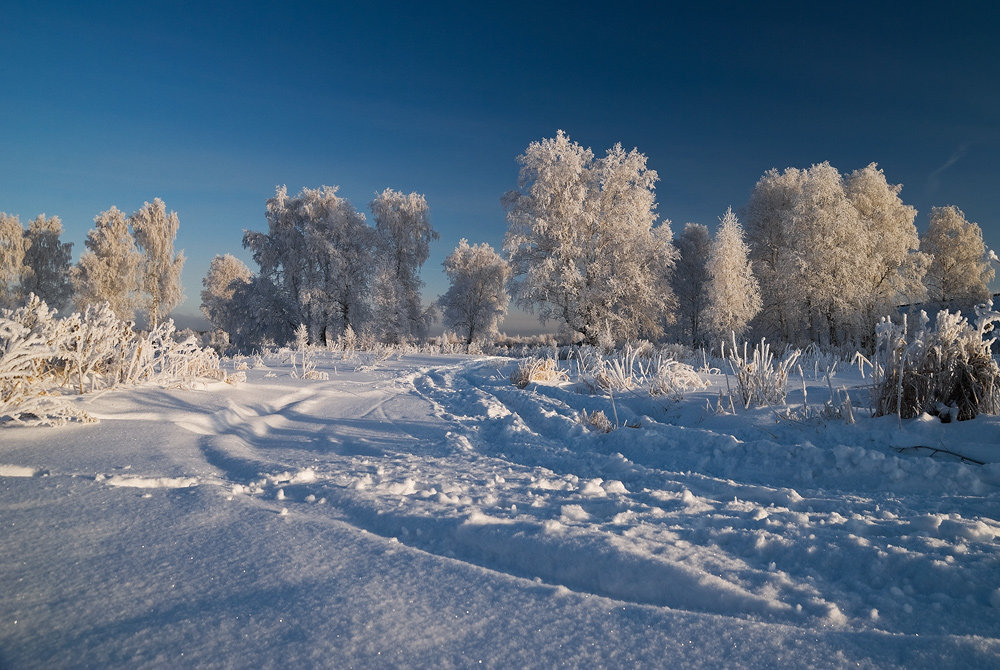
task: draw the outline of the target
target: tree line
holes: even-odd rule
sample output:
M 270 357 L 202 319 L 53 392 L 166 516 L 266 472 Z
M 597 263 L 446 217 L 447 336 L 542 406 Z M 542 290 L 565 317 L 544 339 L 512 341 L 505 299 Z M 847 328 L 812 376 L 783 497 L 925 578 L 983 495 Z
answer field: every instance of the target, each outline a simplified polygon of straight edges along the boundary
M 0 308 L 13 308 L 23 305 L 31 294 L 38 296 L 52 309 L 61 310 L 72 305 L 82 311 L 89 306 L 107 303 L 118 318 L 131 321 L 139 311 L 153 328 L 184 299 L 180 279 L 185 260 L 183 252 L 176 253 L 173 248 L 180 222 L 175 212 L 167 212 L 164 202 L 156 197 L 128 217 L 114 206 L 97 216 L 84 244 L 86 249 L 75 266 L 71 265 L 72 244 L 59 241 L 63 230 L 60 217 L 40 215 L 23 228 L 17 216 L 0 212 Z
M 658 217 L 655 190 L 659 177 L 642 153 L 615 145 L 599 157 L 562 133 L 531 143 L 520 157 L 517 186 L 501 198 L 508 224 L 502 255 L 488 245 L 462 241 L 443 263 L 450 288 L 431 305 L 422 305 L 420 271 L 438 234 L 431 225 L 426 197 L 386 188 L 369 203 L 373 224 L 333 187 L 305 188 L 293 197 L 281 186 L 265 204 L 266 231 L 244 231 L 243 242 L 257 266 L 256 273 L 232 255 L 215 256 L 203 281 L 202 311 L 232 346 L 245 349 L 293 341 L 296 329 L 303 324 L 311 343 L 328 344 L 346 337 L 394 343 L 424 339 L 438 316 L 468 343 L 494 337 L 512 299 L 572 340 L 607 346 L 639 338 L 711 345 L 735 332 L 799 344 L 872 346 L 876 321 L 904 304 L 931 300 L 965 308 L 990 299 L 988 286 L 994 275 L 979 227 L 954 206 L 933 207 L 926 233 L 917 235 L 915 209 L 900 199 L 901 185 L 889 183 L 875 162 L 845 175 L 826 162 L 802 169 L 769 170 L 759 179 L 739 219 L 731 207 L 721 217 L 714 238 L 705 225 L 689 223 L 674 237 L 669 220 Z M 141 309 L 153 325 L 181 301 L 180 273 L 185 258 L 172 250 L 179 220 L 158 198 L 128 217 L 114 207 L 97 216 L 78 265 L 70 267 L 70 245 L 59 242 L 59 218 L 39 216 L 24 230 L 16 217 L 0 215 L 0 301 L 11 307 L 33 292 L 54 307 L 107 303 L 123 319 Z

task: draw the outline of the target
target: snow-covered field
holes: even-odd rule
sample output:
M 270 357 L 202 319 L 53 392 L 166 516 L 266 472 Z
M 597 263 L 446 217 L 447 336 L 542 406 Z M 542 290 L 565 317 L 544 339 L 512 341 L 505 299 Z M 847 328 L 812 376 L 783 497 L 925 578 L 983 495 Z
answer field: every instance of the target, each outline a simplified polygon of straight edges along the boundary
M 639 393 L 591 393 L 575 380 L 513 386 L 511 359 L 418 354 L 385 360 L 320 354 L 317 362 L 330 380 L 293 379 L 286 359 L 268 356 L 238 387 L 216 382 L 195 390 L 129 389 L 76 399 L 100 423 L 49 428 L 0 427 L 0 667 L 471 667 L 693 667 L 997 667 L 1000 663 L 1000 423 L 995 416 L 946 425 L 934 419 L 869 418 L 860 373 L 842 367 L 832 384 L 849 388 L 857 423 L 818 416 L 828 389 L 826 380 L 808 380 L 808 412 L 798 380 L 790 384 L 788 419 L 769 409 L 716 412 L 725 377 L 705 374 L 711 386 L 676 400 Z M 588 429 L 578 420 L 581 410 L 617 413 L 620 427 L 607 434 Z M 963 454 L 981 465 L 933 449 Z

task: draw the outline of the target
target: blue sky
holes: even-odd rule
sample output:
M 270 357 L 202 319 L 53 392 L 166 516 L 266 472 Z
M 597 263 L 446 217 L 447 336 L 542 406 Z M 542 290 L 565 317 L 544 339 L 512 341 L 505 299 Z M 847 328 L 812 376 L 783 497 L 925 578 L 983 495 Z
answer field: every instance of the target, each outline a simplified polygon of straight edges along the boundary
M 956 204 L 983 227 L 987 245 L 1000 249 L 1000 11 L 990 3 L 906 3 L 891 9 L 879 3 L 663 3 L 281 3 L 246 2 L 175 2 L 3 3 L 0 13 L 0 210 L 19 215 L 24 224 L 40 212 L 61 216 L 77 256 L 95 215 L 115 204 L 128 213 L 159 196 L 182 222 L 177 244 L 189 258 L 183 276 L 188 299 L 178 312 L 197 314 L 201 281 L 214 254 L 235 253 L 253 266 L 240 244 L 243 229 L 265 229 L 264 202 L 281 183 L 294 193 L 304 186 L 335 185 L 360 210 L 384 187 L 425 193 L 440 237 L 423 272 L 429 299 L 447 288 L 440 264 L 462 236 L 500 246 L 506 226 L 499 198 L 517 183 L 516 157 L 531 142 L 564 130 L 597 153 L 618 142 L 644 152 L 659 173 L 658 212 L 679 230 L 688 220 L 713 225 L 728 206 L 741 207 L 764 170 L 829 161 L 844 173 L 877 161 L 891 183 L 903 183 L 902 199 L 918 208 L 917 228 L 924 230 L 931 206 Z

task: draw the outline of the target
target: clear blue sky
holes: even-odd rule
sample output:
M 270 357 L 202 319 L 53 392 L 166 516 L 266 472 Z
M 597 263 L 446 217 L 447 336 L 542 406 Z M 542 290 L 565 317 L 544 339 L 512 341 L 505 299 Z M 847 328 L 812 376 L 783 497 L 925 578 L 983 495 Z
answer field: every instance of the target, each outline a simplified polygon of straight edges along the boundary
M 265 229 L 264 202 L 281 183 L 294 193 L 304 186 L 335 185 L 360 210 L 384 187 L 425 193 L 440 238 L 423 273 L 430 299 L 447 288 L 440 264 L 462 236 L 500 246 L 506 225 L 499 197 L 517 183 L 516 157 L 530 142 L 566 130 L 573 139 L 599 153 L 616 142 L 642 150 L 659 173 L 658 210 L 678 231 L 688 220 L 714 225 L 727 206 L 741 207 L 764 170 L 829 161 L 845 173 L 875 160 L 918 211 L 917 227 L 924 230 L 931 205 L 956 204 L 983 227 L 988 245 L 1000 249 L 1000 10 L 994 3 L 901 3 L 894 10 L 877 3 L 649 3 L 571 3 L 189 2 L 40 2 L 0 3 L 0 210 L 19 215 L 24 224 L 40 212 L 61 216 L 77 256 L 95 215 L 113 205 L 129 213 L 158 195 L 181 217 L 178 245 L 189 257 L 183 276 L 188 300 L 178 312 L 197 314 L 201 281 L 214 254 L 233 252 L 254 267 L 240 245 L 243 229 Z

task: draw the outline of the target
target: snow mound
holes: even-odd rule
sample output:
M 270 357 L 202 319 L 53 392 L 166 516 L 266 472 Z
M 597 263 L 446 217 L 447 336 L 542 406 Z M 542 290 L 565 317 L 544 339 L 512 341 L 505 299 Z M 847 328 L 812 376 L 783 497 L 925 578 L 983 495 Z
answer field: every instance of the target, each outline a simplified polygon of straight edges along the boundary
M 173 489 L 188 488 L 196 486 L 200 483 L 198 479 L 194 477 L 147 477 L 133 476 L 116 475 L 99 480 L 105 484 L 117 487 L 152 489 L 157 488 Z
M 0 477 L 20 477 L 24 478 L 37 476 L 41 471 L 35 468 L 24 466 L 0 464 Z

